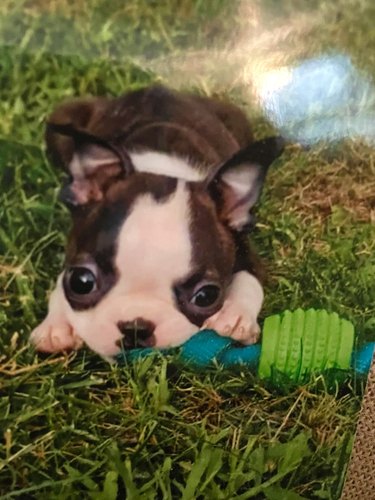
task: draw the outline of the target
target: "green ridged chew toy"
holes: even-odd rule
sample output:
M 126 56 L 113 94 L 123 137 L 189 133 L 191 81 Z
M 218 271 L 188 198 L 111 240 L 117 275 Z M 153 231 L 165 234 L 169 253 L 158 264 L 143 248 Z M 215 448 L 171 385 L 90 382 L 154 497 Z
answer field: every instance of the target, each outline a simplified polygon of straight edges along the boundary
M 178 349 L 180 359 L 184 362 L 202 368 L 218 364 L 227 368 L 237 366 L 246 367 L 250 370 L 257 373 L 260 378 L 276 381 L 278 374 L 283 374 L 292 381 L 301 382 L 309 375 L 313 373 L 319 373 L 332 368 L 343 370 L 349 369 L 353 363 L 356 370 L 364 373 L 367 369 L 368 361 L 371 357 L 373 346 L 357 358 L 352 357 L 354 341 L 354 328 L 352 323 L 339 317 L 336 313 L 330 313 L 325 310 L 306 310 L 298 309 L 293 312 L 288 311 L 266 318 L 263 328 L 261 343 L 248 346 L 241 346 L 230 338 L 220 336 L 212 330 L 203 330 L 194 335 Z M 123 350 L 117 358 L 118 362 L 127 362 L 146 356 L 156 350 L 151 348 L 127 350 Z M 176 352 L 176 349 L 167 349 L 160 352 L 167 353 Z
M 298 381 L 302 379 L 307 375 L 314 372 L 321 372 L 331 368 L 344 369 L 350 369 L 354 340 L 354 327 L 352 323 L 339 317 L 337 313 L 329 313 L 325 310 L 318 310 L 310 309 L 306 311 L 298 309 L 293 312 L 287 310 L 281 314 L 270 316 L 264 322 L 262 337 L 262 347 L 258 369 L 259 378 L 273 378 L 273 372 L 283 373 L 293 380 Z

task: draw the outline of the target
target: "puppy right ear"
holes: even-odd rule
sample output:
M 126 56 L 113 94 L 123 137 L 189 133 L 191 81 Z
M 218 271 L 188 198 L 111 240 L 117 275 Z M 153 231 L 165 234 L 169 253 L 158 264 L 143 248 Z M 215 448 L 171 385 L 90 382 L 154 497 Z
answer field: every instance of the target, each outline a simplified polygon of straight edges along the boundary
M 47 154 L 50 160 L 53 165 L 61 168 L 69 173 L 69 166 L 74 154 L 75 144 L 69 132 L 63 127 L 59 130 L 59 126 L 65 126 L 69 125 L 71 129 L 89 131 L 93 130 L 101 115 L 103 115 L 108 105 L 108 100 L 103 98 L 80 98 L 67 101 L 59 105 L 47 119 L 47 125 L 45 133 L 45 138 L 47 149 Z
M 251 210 L 259 198 L 268 169 L 274 160 L 280 156 L 284 148 L 285 142 L 281 137 L 270 137 L 254 142 L 245 148 L 239 151 L 225 162 L 217 167 L 205 181 L 208 191 L 217 204 L 220 217 L 235 231 L 243 231 L 248 227 L 251 221 Z
M 113 182 L 133 172 L 133 167 L 128 154 L 121 144 L 121 140 L 107 139 L 93 133 L 89 130 L 95 127 L 95 114 L 100 114 L 97 108 L 98 101 L 100 106 L 101 100 L 92 100 L 88 101 L 78 101 L 64 105 L 60 108 L 50 117 L 46 131 L 47 153 L 54 164 L 63 168 L 69 175 L 69 179 L 61 192 L 61 200 L 71 208 L 102 200 L 105 192 Z

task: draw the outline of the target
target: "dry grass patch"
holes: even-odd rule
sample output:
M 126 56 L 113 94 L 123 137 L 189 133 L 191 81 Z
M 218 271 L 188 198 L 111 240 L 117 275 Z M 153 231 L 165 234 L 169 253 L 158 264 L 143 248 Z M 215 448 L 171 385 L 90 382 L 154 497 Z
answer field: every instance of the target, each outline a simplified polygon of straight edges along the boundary
M 368 146 L 351 143 L 342 146 L 342 151 L 336 151 L 333 157 L 331 151 L 320 150 L 308 153 L 301 151 L 299 157 L 292 156 L 282 168 L 286 173 L 282 176 L 283 190 L 282 205 L 281 209 L 289 210 L 305 223 L 313 223 L 320 224 L 340 209 L 348 213 L 353 221 L 370 223 L 375 222 L 375 159 Z M 287 182 L 289 177 L 293 182 Z M 298 165 L 300 160 L 303 165 Z

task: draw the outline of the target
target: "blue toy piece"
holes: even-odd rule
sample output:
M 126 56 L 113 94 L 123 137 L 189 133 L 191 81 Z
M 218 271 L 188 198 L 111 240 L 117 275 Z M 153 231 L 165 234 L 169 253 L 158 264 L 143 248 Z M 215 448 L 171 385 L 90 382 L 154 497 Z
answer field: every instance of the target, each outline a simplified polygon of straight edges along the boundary
M 365 344 L 359 349 L 352 354 L 351 367 L 360 375 L 367 375 L 370 369 L 371 364 L 374 353 L 375 347 L 375 342 L 370 342 Z
M 241 346 L 228 337 L 223 337 L 211 330 L 200 331 L 178 348 L 159 351 L 166 354 L 178 351 L 181 361 L 202 368 L 218 364 L 228 368 L 241 365 L 264 379 L 275 379 L 276 373 L 282 373 L 292 380 L 298 382 L 303 380 L 307 375 L 332 368 L 344 370 L 352 368 L 360 375 L 364 375 L 368 372 L 375 346 L 375 342 L 366 344 L 359 350 L 353 353 L 354 337 L 354 327 L 349 321 L 339 318 L 337 314 L 321 310 L 310 309 L 306 311 L 299 309 L 293 312 L 287 311 L 281 314 L 268 317 L 263 324 L 262 343 L 248 346 Z M 151 348 L 124 350 L 117 358 L 118 362 L 130 362 L 158 351 Z

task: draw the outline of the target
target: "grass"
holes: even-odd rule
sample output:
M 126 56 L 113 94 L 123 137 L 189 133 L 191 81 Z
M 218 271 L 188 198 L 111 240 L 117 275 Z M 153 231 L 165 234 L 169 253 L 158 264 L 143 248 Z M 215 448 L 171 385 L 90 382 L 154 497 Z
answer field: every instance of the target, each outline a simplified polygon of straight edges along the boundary
M 87 351 L 64 356 L 40 358 L 27 345 L 28 334 L 46 312 L 46 296 L 61 268 L 68 215 L 58 202 L 59 175 L 46 161 L 42 144 L 43 120 L 56 103 L 72 95 L 118 94 L 156 80 L 209 93 L 225 94 L 247 107 L 258 137 L 266 134 L 271 128 L 250 98 L 243 69 L 245 41 L 255 61 L 275 52 L 289 61 L 331 50 L 343 50 L 372 78 L 375 39 L 372 1 L 309 2 L 308 9 L 302 0 L 233 3 L 225 0 L 110 1 L 30 1 L 2 0 L 0 7 L 0 114 L 0 290 L 0 498 L 102 499 L 131 498 L 229 499 L 234 498 L 337 499 L 342 486 L 362 393 L 362 383 L 350 376 L 340 385 L 318 376 L 303 386 L 270 387 L 242 369 L 231 373 L 219 369 L 200 372 L 180 367 L 173 358 L 146 359 L 130 367 L 111 367 Z M 374 193 L 375 154 L 370 147 L 356 140 L 333 147 L 316 147 L 307 151 L 295 146 L 289 147 L 278 168 L 271 171 L 258 214 L 258 227 L 254 235 L 256 247 L 270 269 L 262 318 L 271 313 L 298 307 L 324 307 L 352 320 L 361 340 L 374 339 L 375 258 Z

